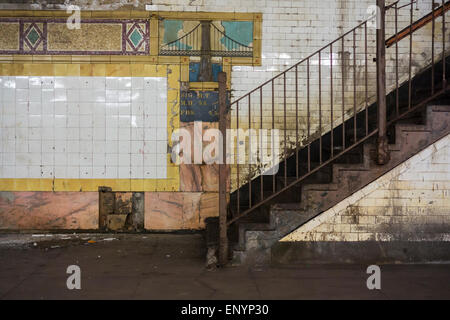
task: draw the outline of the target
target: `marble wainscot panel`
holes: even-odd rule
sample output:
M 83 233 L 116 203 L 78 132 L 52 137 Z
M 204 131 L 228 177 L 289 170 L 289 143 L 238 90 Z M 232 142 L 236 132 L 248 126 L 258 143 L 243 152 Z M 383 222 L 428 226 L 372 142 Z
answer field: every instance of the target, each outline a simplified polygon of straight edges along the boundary
M 98 229 L 98 210 L 99 206 L 98 199 L 98 193 L 94 192 L 85 192 L 81 193 L 75 192 L 0 192 L 0 229 L 19 229 L 23 230 L 30 229 Z
M 192 165 L 180 164 L 180 190 L 188 192 L 218 192 L 219 183 L 218 182 L 219 178 L 218 177 L 219 173 L 218 164 L 204 165 Z
M 200 223 L 199 228 L 204 229 L 205 227 L 205 219 L 209 217 L 218 217 L 219 213 L 219 194 L 215 192 L 207 192 L 202 194 L 200 201 Z
M 180 190 L 188 192 L 199 192 L 203 191 L 214 192 L 218 192 L 218 164 L 180 164 Z M 203 141 L 203 137 L 204 133 L 209 129 L 218 129 L 218 123 L 212 122 L 191 122 L 189 123 L 181 123 L 180 128 L 187 130 L 191 137 L 191 149 L 192 163 L 194 160 L 194 139 L 197 141 L 202 141 L 203 151 L 211 142 L 208 141 Z
M 165 192 L 145 193 L 145 229 L 150 230 L 158 230 L 162 231 L 179 230 L 183 229 L 188 230 L 196 230 L 204 228 L 204 218 L 218 215 L 218 193 L 182 192 L 175 193 Z

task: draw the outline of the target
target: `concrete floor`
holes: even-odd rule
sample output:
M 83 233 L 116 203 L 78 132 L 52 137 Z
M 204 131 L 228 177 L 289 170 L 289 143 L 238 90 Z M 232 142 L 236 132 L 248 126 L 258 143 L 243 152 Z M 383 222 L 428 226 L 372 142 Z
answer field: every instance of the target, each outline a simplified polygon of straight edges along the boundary
M 421 265 L 381 265 L 381 291 L 369 291 L 366 286 L 366 265 L 310 265 L 273 267 L 265 269 L 253 269 L 232 267 L 210 271 L 204 268 L 204 253 L 202 235 L 165 235 L 143 234 L 139 235 L 95 234 L 60 235 L 22 235 L 0 234 L 0 299 L 450 299 L 450 265 L 445 264 Z M 66 286 L 66 268 L 74 264 L 81 268 L 81 290 L 68 290 Z

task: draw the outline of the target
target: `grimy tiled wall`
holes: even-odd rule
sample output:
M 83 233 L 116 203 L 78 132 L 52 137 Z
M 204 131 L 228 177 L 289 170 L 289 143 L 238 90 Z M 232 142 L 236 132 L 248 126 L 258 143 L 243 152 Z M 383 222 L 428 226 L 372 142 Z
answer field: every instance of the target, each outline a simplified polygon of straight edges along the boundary
M 367 31 L 367 62 L 365 54 L 365 27 L 357 29 L 354 38 L 352 33 L 344 36 L 344 49 L 341 41 L 334 42 L 331 53 L 329 46 L 321 52 L 320 71 L 318 53 L 309 60 L 309 75 L 306 61 L 286 74 L 286 82 L 283 76 L 275 80 L 275 94 L 272 96 L 270 85 L 263 89 L 262 126 L 260 122 L 260 94 L 257 90 L 251 97 L 251 128 L 272 128 L 272 98 L 275 102 L 274 127 L 281 130 L 281 151 L 286 144 L 288 150 L 295 146 L 296 133 L 295 129 L 298 122 L 300 142 L 307 139 L 307 107 L 309 99 L 310 111 L 310 129 L 312 133 L 319 131 L 319 104 L 321 104 L 321 132 L 330 130 L 331 124 L 335 125 L 342 123 L 342 108 L 347 119 L 353 112 L 353 107 L 359 112 L 366 104 L 370 105 L 376 101 L 376 29 L 374 23 Z M 236 99 L 295 63 L 299 62 L 367 19 L 369 7 L 374 5 L 375 1 L 307 1 L 264 1 L 260 8 L 263 15 L 262 38 L 262 65 L 253 67 L 249 66 L 233 66 L 232 85 Z M 431 23 L 414 33 L 412 47 L 412 76 L 418 73 L 431 62 Z M 398 69 L 400 85 L 409 79 L 409 36 L 398 43 L 399 58 Z M 395 46 L 387 48 L 387 87 L 389 92 L 395 89 Z M 442 57 L 442 20 L 440 17 L 436 22 L 435 62 Z M 414 5 L 413 16 L 414 22 L 431 10 L 431 1 L 419 1 L 419 5 Z M 248 99 L 243 99 L 239 105 L 239 127 L 248 127 Z M 409 6 L 398 10 L 398 31 L 411 24 Z M 387 11 L 387 38 L 394 34 L 395 24 L 394 9 Z M 248 166 L 240 168 L 241 181 L 245 183 Z M 236 124 L 237 113 L 233 110 L 232 126 Z M 284 126 L 284 104 L 285 100 L 287 120 Z M 285 126 L 287 131 L 287 142 L 283 138 Z M 208 1 L 204 1 L 204 9 L 209 8 Z M 449 14 L 446 15 L 446 24 L 448 29 Z M 410 2 L 400 1 L 399 7 Z M 333 81 L 333 90 L 331 90 L 331 77 Z M 295 73 L 299 75 L 296 83 Z M 296 96 L 295 86 L 299 88 Z M 322 78 L 319 84 L 319 72 Z M 248 8 L 254 3 L 251 0 Z M 355 50 L 352 48 L 355 39 Z M 367 80 L 367 94 L 365 85 Z
M 132 193 L 145 193 L 145 205 L 142 226 L 149 230 L 200 229 L 204 227 L 204 219 L 218 214 L 218 171 L 215 165 L 176 165 L 171 157 L 174 144 L 171 138 L 174 131 L 181 127 L 192 131 L 193 123 L 180 122 L 181 89 L 189 88 L 189 56 L 164 56 L 159 54 L 160 36 L 160 21 L 171 19 L 198 21 L 205 18 L 205 14 L 184 12 L 150 12 L 137 7 L 132 10 L 85 10 L 81 12 L 81 28 L 68 28 L 66 10 L 40 11 L 35 4 L 1 4 L 0 8 L 9 9 L 0 12 L 0 101 L 1 113 L 0 229 L 95 229 L 104 226 L 104 220 L 113 222 L 114 227 L 129 220 L 124 215 L 133 213 L 134 205 Z M 255 29 L 261 22 L 261 15 L 247 12 L 239 13 L 216 13 L 206 13 L 212 20 L 249 21 Z M 225 72 L 231 75 L 231 65 L 260 63 L 260 49 L 255 48 L 255 56 L 242 59 L 229 58 L 221 60 Z M 104 202 L 107 197 L 99 196 L 100 189 L 117 195 L 113 204 Z M 205 83 L 193 89 L 215 90 L 217 83 Z M 203 130 L 218 126 L 213 122 L 204 122 Z M 257 47 L 262 42 L 259 38 L 252 42 Z M 104 209 L 111 218 L 104 219 Z
M 127 124 L 139 122 L 134 112 L 142 114 L 143 120 L 150 110 L 133 108 L 133 91 L 140 90 L 145 95 L 159 87 L 150 86 L 148 92 L 133 85 L 133 79 L 167 79 L 167 136 L 180 125 L 177 118 L 180 81 L 185 81 L 189 60 L 156 57 L 146 28 L 152 28 L 152 21 L 147 25 L 145 20 L 148 15 L 142 14 L 117 21 L 114 11 L 104 11 L 111 13 L 109 24 L 88 27 L 92 32 L 81 35 L 91 41 L 82 41 L 83 52 L 67 48 L 75 42 L 58 32 L 60 22 L 57 18 L 49 25 L 57 36 L 47 38 L 54 43 L 42 41 L 42 32 L 49 32 L 40 21 L 23 25 L 22 37 L 19 41 L 12 36 L 16 27 L 12 23 L 2 25 L 0 44 L 9 51 L 1 64 L 2 90 L 2 110 L 6 110 L 3 117 L 2 138 L 7 141 L 11 128 L 8 124 L 12 119 L 10 108 L 37 98 L 38 91 L 29 86 L 38 78 L 43 85 L 50 77 L 54 81 L 53 88 L 41 88 L 41 100 L 46 95 L 45 90 L 50 90 L 62 100 L 61 89 L 65 89 L 67 107 L 73 97 L 70 90 L 82 91 L 83 85 L 106 84 L 96 97 L 77 97 L 81 104 L 93 102 L 84 99 L 101 99 L 98 110 L 87 114 L 80 109 L 76 115 L 64 107 L 41 111 L 41 117 L 54 118 L 53 139 L 40 140 L 41 150 L 35 149 L 31 158 L 12 162 L 9 158 L 12 145 L 2 142 L 2 148 L 8 147 L 2 156 L 2 164 L 9 167 L 2 172 L 2 192 L 0 198 L 1 228 L 17 229 L 30 228 L 52 228 L 95 229 L 98 225 L 98 185 L 105 185 L 99 175 L 114 176 L 113 190 L 132 191 L 146 191 L 145 228 L 155 230 L 194 229 L 203 228 L 203 218 L 217 214 L 217 168 L 213 166 L 173 166 L 166 151 L 167 161 L 146 162 L 150 154 L 163 155 L 156 131 L 154 153 L 132 153 L 130 144 L 130 158 L 125 160 L 122 156 L 128 149 L 119 148 L 122 138 L 128 141 L 140 133 L 131 130 L 110 144 L 117 145 L 117 153 L 112 149 L 95 149 L 95 131 L 101 135 L 98 123 L 105 121 L 105 146 L 107 141 L 106 130 L 114 130 L 106 124 L 106 103 L 113 103 L 107 83 L 131 83 L 131 90 L 124 86 L 124 102 L 117 95 L 117 103 L 131 103 L 131 108 L 117 108 L 117 117 L 129 119 Z M 214 0 L 155 0 L 122 2 L 104 1 L 96 2 L 76 1 L 70 2 L 88 10 L 143 9 L 145 4 L 151 4 L 150 10 L 157 12 L 211 13 L 216 20 L 220 14 L 262 12 L 261 40 L 262 54 L 249 62 L 227 59 L 221 62 L 228 67 L 234 98 L 239 97 L 271 77 L 325 45 L 367 18 L 367 8 L 376 1 L 356 1 L 312 0 L 298 1 L 250 0 L 243 2 L 239 0 L 222 1 Z M 337 67 L 344 61 L 348 77 L 345 81 L 345 109 L 353 108 L 353 84 L 360 84 L 362 79 L 350 77 L 355 66 L 357 78 L 363 66 L 361 53 L 357 52 L 355 65 L 351 48 L 352 38 L 347 38 L 344 52 L 337 51 L 330 57 L 325 51 L 323 59 L 332 59 Z M 75 148 L 70 139 L 78 127 L 78 136 L 90 142 L 80 145 L 75 154 L 93 148 L 85 163 L 69 165 L 74 159 L 58 155 L 56 142 L 49 154 L 41 147 L 47 144 L 41 141 L 64 141 L 67 148 Z M 420 40 L 431 30 L 424 28 L 415 35 L 414 73 L 418 72 L 430 59 L 430 45 Z M 20 106 L 14 113 L 14 122 L 27 114 L 28 122 L 17 132 L 27 133 L 28 148 L 36 147 L 38 143 L 31 139 L 39 127 L 36 119 L 30 118 L 29 109 L 20 114 Z M 374 29 L 369 29 L 369 86 L 369 100 L 373 102 L 375 89 L 374 74 Z M 29 179 L 38 156 L 45 175 L 51 172 L 67 179 L 40 179 L 32 181 L 21 180 L 26 165 Z M 59 9 L 51 1 L 37 2 L 33 4 L 11 4 L 0 8 L 8 9 Z M 311 61 L 311 104 L 315 105 L 318 99 L 317 62 Z M 292 89 L 288 89 L 288 129 L 294 128 Z M 413 17 L 419 18 L 432 7 L 428 0 L 419 3 Z M 45 50 L 46 55 L 59 54 L 43 62 L 25 50 Z M 281 104 L 276 104 L 276 128 L 283 129 L 281 110 Z M 409 11 L 400 13 L 399 30 L 408 24 Z M 104 155 L 105 161 L 114 161 L 102 172 L 93 160 L 102 160 Z M 407 57 L 402 54 L 400 68 L 403 79 L 408 65 Z M 132 167 L 140 172 L 156 179 L 134 179 Z M 75 120 L 82 118 L 93 124 L 86 128 L 73 125 Z M 130 177 L 120 175 L 121 162 L 130 168 Z M 388 85 L 392 90 L 392 63 L 388 62 Z M 58 118 L 65 114 L 69 120 L 62 127 L 57 126 Z M 114 31 L 120 23 L 126 32 L 115 38 Z M 334 83 L 339 91 L 343 82 L 337 72 Z M 28 80 L 28 87 L 7 87 L 14 82 L 24 83 Z M 358 109 L 365 100 L 361 96 L 362 88 L 358 87 Z M 305 95 L 300 96 L 300 110 L 305 113 Z M 71 85 L 62 88 L 57 85 L 64 77 Z M 305 72 L 302 68 L 300 91 L 304 91 Z M 403 54 L 410 43 L 404 40 L 399 46 Z M 300 114 L 300 128 L 305 135 L 304 115 Z M 14 144 L 14 154 L 18 154 L 25 145 Z M 73 178 L 78 172 L 79 177 L 84 174 L 96 181 Z M 330 101 L 323 100 L 323 111 L 330 110 Z M 80 81 L 73 88 L 70 79 L 74 77 Z M 21 90 L 12 103 L 11 92 Z M 317 127 L 317 116 L 312 116 L 312 126 Z M 243 110 L 241 123 L 249 123 Z M 436 26 L 438 38 L 441 29 L 439 19 Z M 322 72 L 328 75 L 329 69 L 324 63 Z M 272 125 L 265 116 L 263 127 Z M 82 82 L 80 76 L 90 78 L 87 84 Z M 258 119 L 259 108 L 255 108 L 253 115 Z M 104 42 L 106 35 L 116 41 Z M 118 122 L 117 131 L 126 131 Z M 342 102 L 336 101 L 335 108 L 340 109 Z M 358 33 L 356 40 L 359 45 L 362 39 Z M 89 18 L 99 17 L 101 13 L 97 12 Z M 323 91 L 327 90 L 327 83 L 323 83 Z M 164 97 L 154 100 L 164 103 Z M 233 114 L 232 126 L 237 115 Z M 160 139 L 164 128 L 160 127 Z M 204 124 L 206 128 L 215 124 Z M 88 50 L 91 57 L 85 57 Z M 387 19 L 392 22 L 392 14 Z M 146 132 L 152 137 L 154 132 Z
M 1 112 L 0 229 L 95 229 L 99 227 L 99 188 L 106 187 L 117 193 L 118 214 L 130 213 L 134 205 L 122 203 L 132 201 L 131 192 L 145 192 L 145 213 L 142 225 L 147 229 L 156 230 L 201 229 L 205 217 L 216 214 L 217 187 L 213 173 L 208 184 L 204 189 L 200 178 L 195 179 L 200 185 L 191 185 L 180 168 L 171 161 L 172 132 L 180 126 L 179 115 L 181 81 L 187 81 L 186 76 L 189 66 L 189 59 L 185 57 L 159 59 L 151 48 L 155 41 L 150 34 L 150 24 L 157 30 L 146 11 L 139 11 L 132 17 L 129 11 L 116 16 L 110 12 L 83 12 L 81 29 L 72 30 L 66 27 L 66 12 L 46 12 L 37 18 L 34 11 L 17 12 L 5 11 L 0 16 L 0 106 Z
M 232 67 L 231 81 L 234 99 L 240 97 L 269 79 L 323 47 L 369 18 L 376 0 L 321 0 L 290 0 L 286 1 L 270 0 L 229 1 L 211 0 L 201 0 L 189 2 L 182 0 L 154 0 L 151 9 L 159 10 L 221 12 L 262 12 L 261 46 L 262 44 L 261 65 L 238 65 Z M 364 49 L 364 28 L 357 29 L 355 36 L 356 51 L 353 51 L 353 34 L 348 34 L 344 39 L 344 51 L 340 41 L 335 43 L 332 52 L 327 47 L 321 54 L 322 94 L 321 98 L 322 122 L 322 131 L 330 130 L 331 124 L 342 123 L 341 109 L 345 109 L 346 119 L 352 111 L 355 103 L 358 111 L 366 105 L 365 70 L 367 65 L 367 104 L 375 103 L 376 96 L 376 44 L 375 37 L 377 23 L 373 22 L 367 29 L 368 53 L 366 64 Z M 296 105 L 294 71 L 286 74 L 286 84 L 287 142 L 281 137 L 281 151 L 285 145 L 289 148 L 294 146 L 296 121 L 299 127 L 299 138 L 302 142 L 307 136 L 306 120 L 307 116 L 307 68 L 305 62 L 298 67 L 298 119 L 295 115 Z M 273 98 L 268 87 L 263 93 L 262 126 L 260 122 L 260 99 L 258 91 L 253 94 L 251 102 L 251 128 L 272 128 L 272 98 L 275 102 L 274 128 L 285 130 L 284 116 L 283 76 L 275 80 L 275 93 Z M 431 23 L 414 33 L 412 48 L 412 77 L 431 62 Z M 319 80 L 318 55 L 310 60 L 309 88 L 310 118 L 310 127 L 312 134 L 319 129 Z M 399 72 L 400 84 L 408 80 L 409 72 L 409 37 L 399 42 Z M 387 50 L 387 81 L 388 91 L 395 89 L 395 45 Z M 415 21 L 431 11 L 431 0 L 419 1 L 413 7 L 413 20 Z M 442 56 L 442 18 L 437 18 L 436 23 L 435 62 Z M 239 127 L 244 128 L 249 127 L 248 114 L 248 101 L 245 99 L 240 102 L 239 119 Z M 398 31 L 410 25 L 410 12 L 408 6 L 398 10 Z M 395 19 L 394 10 L 387 10 L 387 37 L 393 36 L 395 29 Z M 333 63 L 333 117 L 331 120 L 330 69 Z M 244 166 L 240 169 L 241 183 L 246 181 L 248 166 Z M 237 118 L 236 109 L 232 109 L 231 125 L 236 126 Z M 232 186 L 236 186 L 235 180 L 236 168 L 232 167 Z M 411 3 L 409 0 L 400 0 L 398 7 Z M 396 1 L 386 1 L 387 6 Z M 448 13 L 445 24 L 450 22 Z M 343 86 L 344 100 L 341 94 Z
M 62 76 L 55 77 L 23 76 L 1 76 L 0 81 L 1 85 L 2 123 L 2 158 L 4 159 L 0 178 L 11 179 L 15 178 L 46 179 L 167 179 L 167 77 L 84 77 Z M 143 101 L 154 101 L 147 104 Z
M 446 136 L 356 193 L 351 197 L 315 218 L 287 236 L 280 241 L 402 241 L 450 241 L 450 236 L 448 226 L 450 222 L 450 204 L 448 200 L 450 187 L 450 136 Z

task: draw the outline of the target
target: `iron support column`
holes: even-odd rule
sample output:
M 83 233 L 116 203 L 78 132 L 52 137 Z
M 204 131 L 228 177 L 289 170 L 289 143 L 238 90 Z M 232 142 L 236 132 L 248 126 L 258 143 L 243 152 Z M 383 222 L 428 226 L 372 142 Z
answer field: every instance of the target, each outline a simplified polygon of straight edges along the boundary
M 376 34 L 377 42 L 377 55 L 376 59 L 377 65 L 377 94 L 378 116 L 378 130 L 377 153 L 377 162 L 380 166 L 386 164 L 389 160 L 389 156 L 387 134 L 387 122 L 386 89 L 386 58 L 385 35 L 385 0 L 377 0 L 377 30 Z
M 228 173 L 226 160 L 227 158 L 227 136 L 226 138 L 227 120 L 228 117 L 227 112 L 227 86 L 226 73 L 222 72 L 218 75 L 219 85 L 219 129 L 222 135 L 220 160 L 219 169 L 219 244 L 219 265 L 224 266 L 228 261 L 228 248 L 227 225 L 227 200 L 228 178 Z

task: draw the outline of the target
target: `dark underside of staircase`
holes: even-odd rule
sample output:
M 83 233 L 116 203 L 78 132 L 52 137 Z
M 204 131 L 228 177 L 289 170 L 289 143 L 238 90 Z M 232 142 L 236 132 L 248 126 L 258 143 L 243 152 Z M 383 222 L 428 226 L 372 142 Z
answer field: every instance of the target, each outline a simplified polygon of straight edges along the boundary
M 364 152 L 364 141 L 371 139 L 375 142 L 377 130 L 377 104 L 375 103 L 360 111 L 355 117 L 348 118 L 345 123 L 335 127 L 332 132 L 328 132 L 312 141 L 308 147 L 303 147 L 298 150 L 298 160 L 295 151 L 284 161 L 279 164 L 279 169 L 276 175 L 267 175 L 253 179 L 251 183 L 251 193 L 249 193 L 249 182 L 231 194 L 228 217 L 232 218 L 238 214 L 237 205 L 237 195 L 239 191 L 239 214 L 249 209 L 250 198 L 253 206 L 261 201 L 261 180 L 263 180 L 263 193 L 265 199 L 273 194 L 273 180 L 275 180 L 275 192 L 279 191 L 297 180 L 297 176 L 309 175 L 300 182 L 282 192 L 269 201 L 249 213 L 232 224 L 228 230 L 228 234 L 231 251 L 239 241 L 239 225 L 252 223 L 257 229 L 260 225 L 261 230 L 270 223 L 270 207 L 275 204 L 289 204 L 301 202 L 302 196 L 302 187 L 309 184 L 322 184 L 333 183 L 333 164 L 359 164 L 363 162 Z M 434 94 L 432 94 L 432 67 L 427 68 L 418 74 L 412 79 L 411 104 L 409 102 L 409 82 L 402 84 L 398 89 L 398 99 L 396 89 L 387 95 L 388 135 L 389 144 L 396 144 L 395 124 L 405 122 L 419 125 L 424 124 L 425 118 L 426 106 L 432 104 L 450 104 L 450 95 L 445 91 L 443 79 L 443 60 L 434 65 Z M 210 218 L 206 220 L 207 227 L 206 234 L 207 246 L 216 246 L 218 242 L 218 218 Z M 344 149 L 354 145 L 353 148 L 343 153 L 333 161 L 329 161 L 333 154 L 338 155 Z M 312 174 L 307 174 L 317 168 L 322 164 L 327 163 Z M 450 58 L 446 58 L 446 67 L 449 71 Z M 308 156 L 310 160 L 310 168 L 308 168 Z M 344 140 L 343 129 L 345 129 L 345 145 Z M 322 154 L 322 161 L 320 164 L 320 154 Z M 356 140 L 355 137 L 355 122 L 356 124 Z M 329 207 L 324 203 L 324 208 Z

